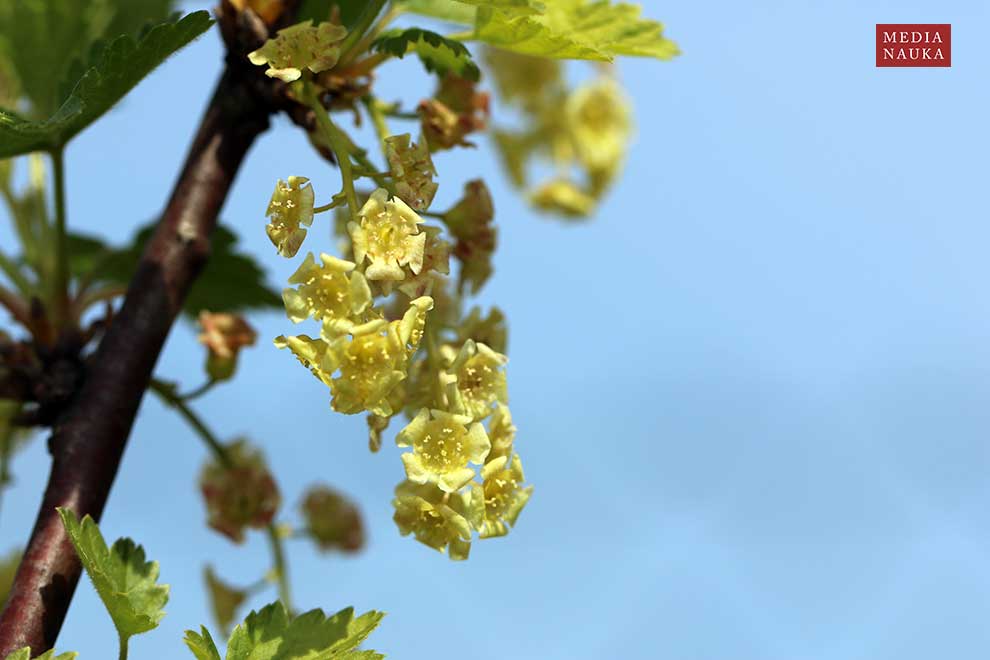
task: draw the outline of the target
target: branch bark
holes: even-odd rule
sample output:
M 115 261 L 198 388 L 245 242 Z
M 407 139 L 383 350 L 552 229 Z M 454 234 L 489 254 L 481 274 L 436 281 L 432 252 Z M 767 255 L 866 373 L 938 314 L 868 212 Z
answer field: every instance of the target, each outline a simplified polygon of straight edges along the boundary
M 49 482 L 25 554 L 16 575 L 6 607 L 0 615 L 0 657 L 28 645 L 34 655 L 53 647 L 80 576 L 81 566 L 54 509 L 63 506 L 99 519 L 112 486 L 132 424 L 165 340 L 189 290 L 209 255 L 211 231 L 241 162 L 257 136 L 267 129 L 269 115 L 276 109 L 271 98 L 259 93 L 258 69 L 251 69 L 243 58 L 230 58 L 204 115 L 168 204 L 135 272 L 120 311 L 105 334 L 78 395 L 56 422 L 48 442 L 53 461 Z

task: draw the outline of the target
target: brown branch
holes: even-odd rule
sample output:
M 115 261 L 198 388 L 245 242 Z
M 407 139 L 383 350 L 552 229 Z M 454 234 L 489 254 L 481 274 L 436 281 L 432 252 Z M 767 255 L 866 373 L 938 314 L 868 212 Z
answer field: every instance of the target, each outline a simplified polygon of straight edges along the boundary
M 164 342 L 190 288 L 209 255 L 211 232 L 240 164 L 257 136 L 268 128 L 268 117 L 278 106 L 279 88 L 262 76 L 259 68 L 249 66 L 242 54 L 229 60 L 202 120 L 168 204 L 134 274 L 121 309 L 106 332 L 79 393 L 56 422 L 48 444 L 53 460 L 50 478 L 31 537 L 0 618 L 0 657 L 27 645 L 35 655 L 54 646 L 82 569 L 54 509 L 63 506 L 100 519 L 137 411 Z M 230 6 L 224 3 L 221 27 L 230 52 L 244 52 L 240 45 L 258 41 L 245 31 L 243 16 L 230 18 Z

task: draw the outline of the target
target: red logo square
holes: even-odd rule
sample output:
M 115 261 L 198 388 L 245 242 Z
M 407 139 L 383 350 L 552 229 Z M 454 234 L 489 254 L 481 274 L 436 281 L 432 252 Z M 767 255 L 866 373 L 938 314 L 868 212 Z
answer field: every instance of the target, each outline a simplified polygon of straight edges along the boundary
M 951 67 L 951 24 L 876 24 L 876 67 Z

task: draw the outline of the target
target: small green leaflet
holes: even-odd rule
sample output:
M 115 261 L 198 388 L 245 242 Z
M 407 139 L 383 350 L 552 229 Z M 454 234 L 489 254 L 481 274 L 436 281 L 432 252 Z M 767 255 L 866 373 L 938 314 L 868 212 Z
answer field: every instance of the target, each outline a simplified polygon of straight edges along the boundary
M 154 629 L 165 615 L 163 608 L 168 601 L 169 587 L 157 583 L 159 571 L 158 562 L 146 562 L 144 550 L 129 539 L 120 539 L 108 548 L 95 522 L 88 514 L 80 522 L 74 512 L 65 508 L 58 508 L 63 524 L 84 567 L 113 621 L 122 639 Z
M 118 37 L 104 47 L 94 47 L 92 60 L 68 96 L 50 118 L 38 121 L 29 120 L 7 110 L 0 110 L 0 158 L 41 150 L 56 150 L 65 145 L 71 138 L 106 112 L 145 77 L 168 57 L 208 29 L 212 23 L 208 12 L 199 10 L 179 20 L 160 23 L 151 28 L 137 41 L 127 35 Z
M 282 309 L 282 297 L 266 285 L 264 271 L 253 258 L 238 251 L 238 237 L 223 225 L 216 228 L 211 239 L 211 256 L 188 296 L 182 312 L 194 319 L 203 308 L 215 312 L 237 312 L 252 309 Z M 70 269 L 75 277 L 87 277 L 97 282 L 126 285 L 130 282 L 147 242 L 156 227 L 154 222 L 139 229 L 129 245 L 118 248 L 107 246 L 96 237 L 74 233 L 69 234 Z
M 656 21 L 642 18 L 640 6 L 622 3 L 612 4 L 607 0 L 555 0 L 547 4 L 545 12 L 538 14 L 510 10 L 494 9 L 490 6 L 478 7 L 473 38 L 504 49 L 530 55 L 558 58 L 610 61 L 620 55 L 652 57 L 665 60 L 670 59 L 680 53 L 675 43 L 663 37 L 663 25 Z
M 316 609 L 291 619 L 280 601 L 251 614 L 235 628 L 228 642 L 226 660 L 379 660 L 385 656 L 373 651 L 355 650 L 378 625 L 384 615 L 373 610 L 354 619 L 353 608 L 347 608 L 327 618 L 322 610 Z M 199 634 L 187 629 L 184 640 L 197 660 L 220 660 L 220 655 L 205 626 Z
M 396 5 L 405 12 L 417 14 L 456 24 L 469 26 L 474 24 L 476 11 L 475 7 L 449 0 L 403 0 Z
M 66 652 L 55 656 L 54 648 L 38 656 L 35 660 L 74 660 L 79 654 L 75 652 Z M 6 656 L 5 660 L 31 660 L 31 652 L 30 647 L 25 647 L 11 653 Z
M 392 30 L 385 33 L 374 42 L 372 49 L 377 52 L 383 52 L 402 59 L 410 51 L 416 52 L 427 70 L 442 76 L 449 72 L 476 82 L 480 77 L 480 72 L 469 51 L 461 42 L 444 37 L 436 33 L 418 28 Z

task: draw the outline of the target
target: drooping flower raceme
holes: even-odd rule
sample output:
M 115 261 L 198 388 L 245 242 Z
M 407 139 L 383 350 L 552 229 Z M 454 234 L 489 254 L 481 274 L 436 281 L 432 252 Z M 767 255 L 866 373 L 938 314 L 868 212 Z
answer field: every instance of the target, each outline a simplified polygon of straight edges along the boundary
M 306 228 L 312 225 L 314 214 L 314 191 L 306 177 L 290 176 L 287 182 L 278 181 L 266 213 L 270 220 L 266 228 L 267 235 L 282 256 L 288 258 L 295 257 L 307 234 Z

